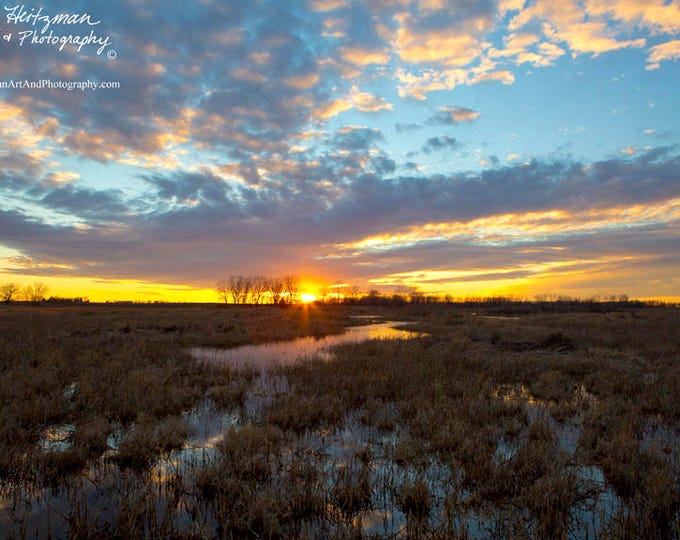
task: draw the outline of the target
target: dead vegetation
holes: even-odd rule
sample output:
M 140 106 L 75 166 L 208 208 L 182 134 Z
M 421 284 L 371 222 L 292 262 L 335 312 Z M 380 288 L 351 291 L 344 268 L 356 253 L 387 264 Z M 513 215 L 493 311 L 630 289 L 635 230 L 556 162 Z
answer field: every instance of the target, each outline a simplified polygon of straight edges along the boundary
M 261 398 L 262 406 L 247 412 L 258 372 L 197 363 L 187 351 L 191 346 L 230 346 L 340 331 L 358 308 L 332 306 L 312 309 L 176 307 L 101 307 L 37 308 L 9 306 L 0 311 L 0 445 L 1 533 L 10 538 L 55 537 L 290 538 L 322 537 L 493 538 L 677 538 L 680 534 L 680 347 L 678 310 L 660 307 L 618 311 L 534 313 L 488 317 L 453 304 L 376 308 L 369 314 L 410 321 L 427 337 L 348 344 L 336 348 L 331 362 L 316 357 L 278 371 L 290 388 Z M 201 426 L 191 426 L 190 412 L 206 402 L 237 418 L 212 447 L 190 448 Z M 39 518 L 30 509 L 58 507 Z

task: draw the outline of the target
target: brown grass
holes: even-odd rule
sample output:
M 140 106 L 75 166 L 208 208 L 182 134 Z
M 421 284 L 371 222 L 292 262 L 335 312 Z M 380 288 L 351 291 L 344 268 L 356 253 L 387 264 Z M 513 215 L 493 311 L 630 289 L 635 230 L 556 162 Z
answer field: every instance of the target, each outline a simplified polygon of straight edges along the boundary
M 0 308 L 0 446 L 0 494 L 8 506 L 0 511 L 10 524 L 0 533 L 17 538 L 63 532 L 74 538 L 151 537 L 286 538 L 388 536 L 401 532 L 409 538 L 573 538 L 588 535 L 609 538 L 675 538 L 680 536 L 680 369 L 679 312 L 673 308 L 655 308 L 598 312 L 526 313 L 517 318 L 486 318 L 458 305 L 420 305 L 395 308 L 242 308 L 175 306 L 87 306 L 60 308 L 11 306 Z M 183 448 L 192 433 L 183 415 L 206 399 L 224 411 L 239 412 L 248 399 L 258 373 L 198 364 L 186 350 L 195 346 L 229 346 L 337 332 L 357 313 L 410 321 L 429 336 L 411 340 L 377 341 L 339 346 L 331 362 L 314 359 L 279 370 L 289 380 L 290 392 L 270 396 L 262 412 L 226 431 L 216 449 L 183 463 Z M 60 500 L 61 509 L 44 525 L 33 523 L 25 500 Z M 46 428 L 66 424 L 74 427 L 64 449 L 41 447 Z M 353 449 L 336 442 L 351 417 L 361 429 Z M 92 507 L 92 493 L 107 493 L 109 510 L 101 515 Z M 384 516 L 377 529 L 369 529 L 374 516 Z M 157 476 L 157 464 L 165 463 L 166 473 Z M 96 481 L 83 483 L 83 473 Z

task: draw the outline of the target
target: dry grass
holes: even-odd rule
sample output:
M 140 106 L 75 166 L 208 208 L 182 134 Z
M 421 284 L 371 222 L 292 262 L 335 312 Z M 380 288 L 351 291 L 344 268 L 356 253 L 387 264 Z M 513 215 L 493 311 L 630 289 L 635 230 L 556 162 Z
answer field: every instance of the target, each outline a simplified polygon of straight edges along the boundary
M 677 538 L 680 534 L 680 369 L 679 312 L 673 308 L 657 308 L 596 312 L 527 313 L 515 318 L 485 317 L 460 306 L 422 305 L 387 309 L 334 307 L 318 309 L 87 306 L 63 308 L 8 307 L 0 310 L 0 445 L 0 484 L 10 525 L 3 533 L 10 537 L 46 536 L 46 526 L 31 522 L 25 501 L 34 496 L 61 501 L 62 531 L 74 538 L 146 537 L 183 538 L 278 538 L 390 536 L 398 534 L 411 538 L 574 538 L 586 535 L 607 538 Z M 338 332 L 353 314 L 384 314 L 388 319 L 409 320 L 429 336 L 412 340 L 376 341 L 339 346 L 331 362 L 314 359 L 279 370 L 291 387 L 287 393 L 269 396 L 262 411 L 225 432 L 215 450 L 187 462 L 183 447 L 193 432 L 182 415 L 206 399 L 227 411 L 240 411 L 258 374 L 199 364 L 185 351 L 194 346 L 228 346 Z M 44 446 L 46 428 L 61 425 L 72 426 L 65 448 Z M 92 506 L 92 491 L 108 494 L 107 512 L 98 516 Z M 359 430 L 353 443 L 337 442 L 353 417 Z M 83 473 L 94 479 L 94 488 L 84 492 Z M 168 472 L 157 474 L 159 462 Z

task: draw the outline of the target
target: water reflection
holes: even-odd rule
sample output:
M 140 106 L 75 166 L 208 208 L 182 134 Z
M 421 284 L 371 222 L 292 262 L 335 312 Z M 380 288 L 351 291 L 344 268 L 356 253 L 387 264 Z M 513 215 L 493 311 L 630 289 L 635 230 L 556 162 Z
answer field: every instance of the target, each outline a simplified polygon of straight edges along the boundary
M 332 357 L 330 348 L 336 345 L 363 341 L 371 339 L 408 339 L 420 337 L 424 334 L 396 327 L 408 324 L 403 322 L 393 321 L 350 327 L 342 334 L 332 335 L 321 338 L 309 337 L 298 338 L 294 340 L 243 346 L 230 349 L 204 348 L 194 348 L 190 351 L 197 359 L 209 362 L 224 363 L 237 368 L 253 366 L 266 370 L 274 366 L 289 365 L 296 363 L 301 359 L 317 356 L 328 359 Z

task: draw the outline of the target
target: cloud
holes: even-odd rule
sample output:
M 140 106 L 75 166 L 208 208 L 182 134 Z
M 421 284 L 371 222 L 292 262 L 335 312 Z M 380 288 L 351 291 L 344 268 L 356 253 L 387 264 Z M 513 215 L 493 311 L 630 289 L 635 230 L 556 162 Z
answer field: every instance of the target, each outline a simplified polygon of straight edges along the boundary
M 431 153 L 437 151 L 447 150 L 451 150 L 459 148 L 460 144 L 455 138 L 447 136 L 436 136 L 428 139 L 425 144 L 423 148 L 423 152 L 427 153 Z
M 548 0 L 539 0 L 534 4 L 530 5 L 515 15 L 508 24 L 511 31 L 516 31 L 526 27 L 532 23 L 541 25 L 543 35 L 555 45 L 565 42 L 573 54 L 596 54 L 627 48 L 639 48 L 645 46 L 646 40 L 642 38 L 629 40 L 625 39 L 618 39 L 618 34 L 623 33 L 606 19 L 597 19 L 596 15 L 602 15 L 606 10 L 594 10 L 591 15 L 588 11 L 590 4 L 583 6 L 574 0 L 567 0 L 560 2 L 552 2 Z M 527 60 L 542 66 L 545 62 L 550 63 L 547 59 L 529 58 Z M 552 53 L 557 52 L 554 48 Z
M 353 86 L 350 93 L 350 100 L 357 109 L 364 112 L 377 112 L 383 110 L 391 110 L 393 106 L 383 98 L 366 92 L 361 92 L 354 86 Z
M 72 171 L 65 171 L 59 170 L 49 173 L 47 176 L 47 181 L 51 183 L 60 184 L 65 184 L 74 182 L 80 178 L 80 173 Z
M 400 97 L 425 100 L 429 93 L 488 82 L 514 83 L 516 65 L 548 66 L 566 53 L 596 52 L 643 45 L 643 38 L 622 39 L 623 31 L 611 21 L 662 32 L 674 30 L 674 7 L 659 1 L 646 8 L 639 2 L 558 3 L 539 1 L 521 10 L 522 2 L 429 2 L 381 1 L 351 3 L 340 0 L 319 0 L 303 4 L 285 0 L 249 4 L 201 2 L 188 15 L 182 7 L 152 3 L 141 9 L 134 0 L 122 0 L 119 6 L 99 5 L 92 12 L 103 21 L 102 31 L 112 32 L 119 57 L 113 63 L 95 55 L 76 55 L 8 45 L 1 60 L 6 77 L 57 76 L 120 81 L 121 89 L 91 92 L 8 91 L 5 103 L 14 102 L 13 111 L 65 153 L 104 163 L 119 162 L 133 166 L 173 168 L 190 166 L 186 157 L 215 150 L 233 155 L 279 151 L 280 141 L 307 127 L 310 117 L 322 124 L 347 111 L 374 112 L 394 110 L 383 83 L 396 82 Z M 673 41 L 651 48 L 647 68 L 676 57 Z M 184 20 L 202 32 L 185 33 L 176 21 Z M 495 35 L 502 36 L 503 47 L 494 47 Z M 512 15 L 509 21 L 498 20 L 499 13 Z
M 120 89 L 92 92 L 35 91 L 28 95 L 24 92 L 10 90 L 7 100 L 22 101 L 18 108 L 29 122 L 37 124 L 57 111 L 61 151 L 103 162 L 118 162 L 160 165 L 163 160 L 177 163 L 179 148 L 182 144 L 239 147 L 242 140 L 258 138 L 264 144 L 282 139 L 286 132 L 305 125 L 312 110 L 327 99 L 327 88 L 317 86 L 322 77 L 317 54 L 301 36 L 315 35 L 320 24 L 319 18 L 298 16 L 285 2 L 267 2 L 261 6 L 203 3 L 191 10 L 191 21 L 186 21 L 187 14 L 181 7 L 149 5 L 140 10 L 136 3 L 124 1 L 115 9 L 102 4 L 92 12 L 107 25 L 102 30 L 115 31 L 118 59 L 114 61 L 83 55 L 59 54 L 47 49 L 40 57 L 34 48 L 7 47 L 7 56 L 21 58 L 23 62 L 13 62 L 4 73 L 15 79 L 60 74 L 86 79 L 120 81 Z M 180 31 L 178 19 L 202 31 L 189 34 Z M 379 97 L 372 104 L 362 102 L 358 104 L 366 109 L 379 106 Z
M 553 43 L 544 41 L 540 43 L 540 38 L 537 34 L 526 32 L 512 33 L 504 38 L 504 47 L 499 49 L 493 48 L 489 50 L 489 57 L 496 59 L 499 58 L 505 58 L 513 60 L 518 65 L 529 63 L 536 67 L 544 67 L 552 65 L 559 57 L 564 55 L 565 51 L 560 47 Z
M 310 4 L 311 8 L 316 11 L 325 12 L 331 11 L 343 8 L 347 6 L 346 0 L 313 0 Z
M 201 2 L 188 13 L 181 7 L 152 3 L 141 9 L 134 0 L 122 0 L 118 6 L 98 5 L 92 12 L 103 21 L 102 31 L 112 32 L 119 57 L 114 63 L 93 55 L 76 55 L 6 44 L 1 62 L 6 77 L 20 78 L 46 75 L 120 81 L 120 91 L 7 93 L 7 101 L 23 98 L 23 102 L 15 106 L 31 125 L 43 125 L 43 135 L 56 140 L 62 152 L 106 163 L 114 161 L 141 166 L 183 166 L 181 155 L 191 155 L 196 148 L 237 153 L 263 151 L 295 131 L 304 129 L 311 116 L 322 123 L 350 110 L 372 112 L 392 110 L 393 105 L 375 82 L 396 80 L 400 97 L 425 100 L 429 93 L 487 82 L 514 83 L 516 65 L 549 66 L 564 54 L 600 53 L 624 47 L 642 47 L 646 42 L 645 38 L 622 39 L 642 27 L 654 32 L 677 32 L 679 6 L 658 0 L 653 2 L 593 0 L 586 3 L 542 1 L 523 6 L 523 1 L 439 2 L 376 1 L 352 4 L 343 0 L 316 0 L 303 5 L 287 0 L 249 4 Z M 673 40 L 650 48 L 648 70 L 678 56 Z M 176 21 L 181 19 L 202 32 L 185 33 Z M 503 47 L 491 45 L 501 35 Z M 497 18 L 511 13 L 509 21 Z
M 467 69 L 457 69 L 423 70 L 419 72 L 408 72 L 400 67 L 397 71 L 397 79 L 399 83 L 398 92 L 401 98 L 411 98 L 421 101 L 427 100 L 426 94 L 437 91 L 450 90 L 462 85 L 473 85 L 484 82 L 500 82 L 504 84 L 512 84 L 515 79 L 513 73 L 508 70 L 498 70 L 496 62 L 486 61 L 477 66 Z
M 202 173 L 184 172 L 176 172 L 170 175 L 155 174 L 141 177 L 146 182 L 155 189 L 155 196 L 162 200 L 182 204 L 194 204 L 200 201 L 209 204 L 224 204 L 227 200 L 227 196 L 232 190 L 227 182 L 207 171 Z
M 399 232 L 390 232 L 365 238 L 356 242 L 336 247 L 354 253 L 358 251 L 381 251 L 406 248 L 416 245 L 454 241 L 458 244 L 487 245 L 501 245 L 543 243 L 558 243 L 566 236 L 573 238 L 583 235 L 589 235 L 604 230 L 608 232 L 663 227 L 673 223 L 680 223 L 680 197 L 659 203 L 581 211 L 577 209 L 572 211 L 556 210 L 495 215 L 463 222 L 428 223 L 407 228 Z
M 379 130 L 372 128 L 357 126 L 348 126 L 337 131 L 331 142 L 331 147 L 343 150 L 364 150 L 369 148 L 378 142 L 384 141 L 384 138 Z
M 315 73 L 311 73 L 309 74 L 292 76 L 284 79 L 284 83 L 289 86 L 293 88 L 300 89 L 307 89 L 312 87 L 316 85 L 319 81 L 319 75 Z
M 529 47 L 540 41 L 540 37 L 536 34 L 531 32 L 520 32 L 518 33 L 511 33 L 503 38 L 504 49 L 497 54 L 500 56 L 515 56 L 521 54 Z
M 627 48 L 643 48 L 647 41 L 643 38 L 631 40 L 620 40 L 613 36 L 608 30 L 606 23 L 602 22 L 584 22 L 572 25 L 567 29 L 548 29 L 546 34 L 556 40 L 566 42 L 572 51 L 576 53 L 587 53 L 600 54 L 606 52 Z
M 388 51 L 384 50 L 372 50 L 353 47 L 342 47 L 340 50 L 340 55 L 344 61 L 360 66 L 365 66 L 373 64 L 386 64 L 390 59 L 390 55 Z
M 135 197 L 118 190 L 96 190 L 73 183 L 40 187 L 38 199 L 45 209 L 78 217 L 82 222 L 66 226 L 48 218 L 39 220 L 18 209 L 0 211 L 0 243 L 36 261 L 66 265 L 60 272 L 120 279 L 132 276 L 151 281 L 213 285 L 216 270 L 269 273 L 286 270 L 295 261 L 295 267 L 330 275 L 355 272 L 368 278 L 419 269 L 424 259 L 434 267 L 447 268 L 453 256 L 458 263 L 467 249 L 470 265 L 484 255 L 514 264 L 520 259 L 507 246 L 571 245 L 576 258 L 604 257 L 608 253 L 649 251 L 650 238 L 666 249 L 677 237 L 680 191 L 676 178 L 680 162 L 677 148 L 666 148 L 586 165 L 568 160 L 541 161 L 505 166 L 475 174 L 393 176 L 398 165 L 380 152 L 382 133 L 372 128 L 353 126 L 334 131 L 312 154 L 297 153 L 277 169 L 281 159 L 261 160 L 253 164 L 262 180 L 256 185 L 225 180 L 229 173 L 209 170 L 162 172 L 142 176 L 147 190 Z M 369 256 L 371 244 L 359 244 L 371 238 L 383 243 L 381 258 Z M 434 146 L 447 146 L 452 140 L 438 139 Z
M 331 118 L 351 109 L 355 108 L 363 112 L 378 112 L 382 110 L 391 110 L 393 106 L 383 98 L 367 92 L 363 92 L 353 85 L 350 90 L 349 95 L 345 98 L 339 98 L 323 105 L 314 112 L 314 116 L 324 120 Z
M 629 24 L 639 24 L 648 28 L 655 33 L 661 32 L 672 34 L 680 32 L 680 6 L 675 2 L 666 2 L 662 0 L 590 0 L 587 4 L 587 11 L 590 16 L 609 16 Z
M 499 0 L 498 6 L 499 14 L 504 17 L 508 12 L 515 11 L 520 11 L 524 6 L 526 0 Z
M 480 56 L 485 46 L 478 36 L 478 32 L 455 31 L 451 28 L 424 28 L 418 25 L 419 20 L 408 14 L 398 16 L 399 27 L 393 41 L 393 47 L 401 60 L 411 64 L 432 63 L 450 66 L 465 66 L 471 63 Z
M 680 56 L 680 40 L 673 40 L 651 47 L 650 51 L 651 51 L 647 59 L 648 64 L 645 69 L 649 70 L 658 69 L 662 61 L 677 60 Z
M 117 190 L 97 190 L 77 187 L 70 184 L 63 184 L 45 194 L 40 202 L 46 208 L 67 213 L 71 216 L 88 218 L 95 222 L 102 221 L 106 222 L 119 217 L 129 211 L 129 207 L 126 205 L 121 192 Z
M 453 125 L 465 122 L 470 122 L 479 118 L 480 113 L 471 109 L 463 107 L 447 106 L 440 107 L 438 113 L 428 120 L 429 123 L 448 125 Z

